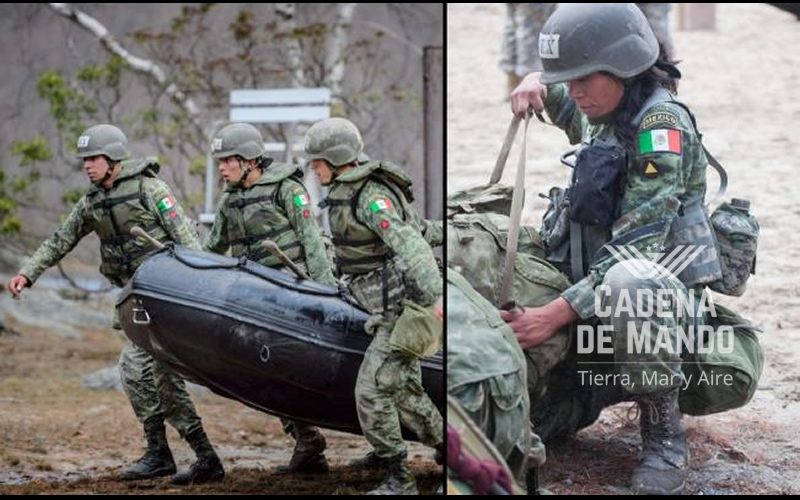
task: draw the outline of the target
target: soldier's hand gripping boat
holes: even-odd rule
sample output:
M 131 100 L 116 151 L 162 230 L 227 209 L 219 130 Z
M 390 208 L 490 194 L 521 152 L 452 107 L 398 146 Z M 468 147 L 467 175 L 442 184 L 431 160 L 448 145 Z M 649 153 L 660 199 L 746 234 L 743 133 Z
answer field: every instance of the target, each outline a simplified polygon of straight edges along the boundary
M 370 338 L 363 329 L 368 316 L 353 300 L 337 288 L 299 279 L 286 273 L 250 262 L 176 246 L 169 246 L 154 254 L 141 265 L 122 293 L 118 302 L 120 321 L 127 336 L 156 359 L 188 380 L 206 386 L 216 393 L 268 413 L 304 421 L 322 427 L 360 434 L 353 392 L 358 371 Z M 422 360 L 423 386 L 442 412 L 445 400 L 441 350 L 432 358 Z

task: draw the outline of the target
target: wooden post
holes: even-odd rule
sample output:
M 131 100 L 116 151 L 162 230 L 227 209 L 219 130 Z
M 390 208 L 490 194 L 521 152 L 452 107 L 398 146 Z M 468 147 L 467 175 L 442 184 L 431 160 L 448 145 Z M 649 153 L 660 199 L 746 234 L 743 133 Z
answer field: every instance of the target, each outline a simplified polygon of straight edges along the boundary
M 678 3 L 678 25 L 679 29 L 685 31 L 706 29 L 711 30 L 715 29 L 716 13 L 714 3 Z
M 425 183 L 424 190 L 425 198 L 424 214 L 427 219 L 443 220 L 443 186 L 444 164 L 443 119 L 444 102 L 443 79 L 443 47 L 425 47 L 423 60 L 424 70 L 423 74 L 424 82 L 424 175 Z

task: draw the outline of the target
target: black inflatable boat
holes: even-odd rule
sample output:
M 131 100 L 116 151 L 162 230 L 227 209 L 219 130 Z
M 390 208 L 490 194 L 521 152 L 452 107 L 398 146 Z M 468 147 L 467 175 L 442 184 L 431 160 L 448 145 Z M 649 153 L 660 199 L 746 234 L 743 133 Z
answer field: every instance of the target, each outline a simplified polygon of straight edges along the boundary
M 155 253 L 142 264 L 120 297 L 118 305 L 122 327 L 129 338 L 159 361 L 189 380 L 208 387 L 214 392 L 270 414 L 302 420 L 322 427 L 360 434 L 353 394 L 357 372 L 370 339 L 363 329 L 368 316 L 355 302 L 333 287 L 296 279 L 291 275 L 250 262 L 179 247 L 169 247 Z M 441 351 L 434 358 L 422 360 L 424 387 L 441 411 L 444 406 L 444 380 Z

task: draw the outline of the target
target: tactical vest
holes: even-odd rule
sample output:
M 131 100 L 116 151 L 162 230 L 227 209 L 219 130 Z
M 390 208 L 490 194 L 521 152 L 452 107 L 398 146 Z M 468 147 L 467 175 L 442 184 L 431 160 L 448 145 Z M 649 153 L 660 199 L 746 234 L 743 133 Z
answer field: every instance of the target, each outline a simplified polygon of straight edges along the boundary
M 385 186 L 393 193 L 400 203 L 399 212 L 404 221 L 411 222 L 421 232 L 418 221 L 413 217 L 410 202 L 414 199 L 410 188 L 411 181 L 407 174 L 398 167 L 388 162 L 373 161 L 362 164 L 338 178 L 330 189 L 328 196 L 321 205 L 329 207 L 330 226 L 335 252 L 335 262 L 341 274 L 357 275 L 369 273 L 382 267 L 383 263 L 392 258 L 391 251 L 373 231 L 359 220 L 357 216 L 359 200 L 362 190 L 368 181 L 375 181 Z
M 624 174 L 627 169 L 626 157 L 623 148 L 610 129 L 606 129 L 605 133 L 583 142 L 576 153 L 577 161 L 572 165 L 573 173 L 569 190 L 569 261 L 571 265 L 570 274 L 575 282 L 579 281 L 585 274 L 594 259 L 594 255 L 611 239 L 611 227 L 614 221 L 619 215 L 619 202 L 625 181 Z M 590 155 L 600 159 L 597 165 L 584 165 L 579 162 Z M 591 187 L 600 180 L 605 180 L 605 185 L 599 190 Z M 604 216 L 605 220 L 597 220 L 597 216 Z M 562 255 L 566 256 L 566 250 L 562 250 Z
M 102 263 L 99 271 L 114 284 L 120 286 L 130 279 L 149 251 L 153 250 L 149 243 L 140 241 L 130 234 L 131 227 L 139 226 L 156 239 L 162 242 L 169 241 L 168 234 L 161 225 L 156 208 L 151 206 L 144 191 L 144 181 L 146 177 L 156 178 L 159 166 L 153 157 L 123 161 L 121 171 L 112 188 L 108 191 L 94 185 L 85 195 L 90 227 L 99 235 Z
M 609 188 L 608 194 L 618 197 L 608 203 L 612 210 L 606 214 L 605 207 L 600 209 L 589 204 L 585 210 L 580 210 L 580 190 L 576 183 L 580 170 L 574 165 L 573 177 L 569 191 L 570 228 L 568 241 L 564 241 L 560 247 L 552 249 L 553 261 L 563 264 L 569 249 L 571 268 L 569 273 L 575 283 L 583 277 L 592 263 L 604 257 L 607 252 L 606 244 L 617 246 L 627 245 L 646 233 L 662 231 L 663 227 L 643 227 L 621 236 L 615 240 L 611 240 L 611 225 L 619 217 L 618 206 L 625 183 L 625 174 L 632 159 L 622 156 L 621 160 L 625 162 L 622 173 Z M 667 250 L 664 255 L 669 256 L 679 245 L 683 248 L 693 244 L 697 248 L 702 245 L 704 249 L 692 260 L 684 264 L 679 251 L 673 269 L 683 269 L 677 276 L 688 287 L 710 283 L 722 277 L 719 261 L 716 242 L 703 199 L 703 193 L 693 193 L 682 199 L 678 216 L 672 223 L 665 244 Z M 577 151 L 578 158 L 592 148 L 611 151 L 610 155 L 624 155 L 624 150 L 613 133 L 607 133 L 583 143 Z M 673 102 L 681 106 L 692 116 L 687 107 L 677 100 L 665 89 L 659 87 L 644 103 L 632 122 L 637 128 L 650 108 L 665 102 Z M 587 222 L 585 217 L 575 215 L 580 212 L 606 215 L 606 219 Z M 701 135 L 694 128 L 699 140 Z
M 280 192 L 284 181 L 290 180 L 298 182 L 302 175 L 301 170 L 293 165 L 272 164 L 255 184 L 248 189 L 228 188 L 224 208 L 227 217 L 226 234 L 233 256 L 238 258 L 243 257 L 269 267 L 278 268 L 283 267 L 281 261 L 266 250 L 262 245 L 265 240 L 273 240 L 292 262 L 305 262 L 305 256 L 296 232 L 292 227 L 287 213 L 280 199 Z

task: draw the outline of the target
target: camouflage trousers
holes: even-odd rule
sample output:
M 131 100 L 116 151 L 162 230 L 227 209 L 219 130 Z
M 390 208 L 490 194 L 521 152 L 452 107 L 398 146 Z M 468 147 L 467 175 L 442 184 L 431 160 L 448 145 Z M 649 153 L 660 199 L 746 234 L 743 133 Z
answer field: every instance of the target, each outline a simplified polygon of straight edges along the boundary
M 441 414 L 423 389 L 420 362 L 418 358 L 401 355 L 392 351 L 389 343 L 390 329 L 394 322 L 372 318 L 377 327 L 372 341 L 366 352 L 357 377 L 355 395 L 358 418 L 365 437 L 378 457 L 387 458 L 406 453 L 407 447 L 401 433 L 401 424 L 416 434 L 421 442 L 432 447 L 443 442 L 443 422 Z
M 201 427 L 201 421 L 186 390 L 184 380 L 158 363 L 143 349 L 128 341 L 120 356 L 119 365 L 122 385 L 140 423 L 166 421 L 178 431 L 182 437 Z
M 506 15 L 503 34 L 501 53 L 500 68 L 507 73 L 512 73 L 522 77 L 534 71 L 542 71 L 542 66 L 539 57 L 538 43 L 539 33 L 545 22 L 555 9 L 557 5 L 556 3 L 507 3 L 506 8 Z
M 601 319 L 602 323 L 611 327 L 616 373 L 622 376 L 622 387 L 628 395 L 635 396 L 661 393 L 680 387 L 681 365 L 681 355 L 678 349 L 678 329 L 682 328 L 687 332 L 687 327 L 694 324 L 694 311 L 686 311 L 678 300 L 658 299 L 658 291 L 666 291 L 688 299 L 686 287 L 672 274 L 642 278 L 633 273 L 631 263 L 639 263 L 642 269 L 656 268 L 657 264 L 644 260 L 617 263 L 607 272 L 603 282 L 610 292 L 602 297 L 600 307 L 611 311 L 611 317 Z M 650 335 L 644 339 L 650 344 L 640 349 L 631 349 L 630 338 L 645 331 L 650 328 Z M 633 299 L 632 310 L 619 306 L 623 294 Z M 671 348 L 658 345 L 660 331 L 669 333 L 664 339 Z M 642 295 L 642 303 L 638 305 L 636 298 L 639 291 L 648 291 L 652 293 Z M 655 314 L 660 308 L 661 314 Z
M 611 312 L 609 317 L 595 318 L 584 324 L 595 327 L 602 325 L 610 328 L 613 354 L 578 353 L 576 341 L 563 362 L 554 367 L 548 375 L 546 389 L 529 387 L 529 391 L 537 390 L 537 395 L 531 394 L 531 420 L 536 432 L 546 441 L 556 436 L 572 434 L 594 422 L 603 408 L 619 402 L 675 389 L 681 387 L 681 356 L 677 349 L 658 348 L 659 331 L 667 332 L 664 338 L 671 346 L 677 346 L 679 326 L 686 331 L 703 319 L 696 318 L 697 300 L 693 311 L 687 310 L 685 304 L 673 302 L 661 303 L 661 314 L 640 312 L 656 310 L 655 305 L 646 303 L 650 294 L 643 295 L 642 304 L 637 304 L 637 290 L 648 290 L 657 298 L 657 290 L 666 290 L 686 295 L 687 291 L 683 284 L 672 275 L 642 278 L 636 275 L 625 264 L 615 264 L 605 275 L 603 285 L 607 286 L 607 293 L 602 294 L 598 306 Z M 650 334 L 643 349 L 629 350 L 629 338 L 642 332 L 645 323 L 649 323 Z M 633 299 L 633 309 L 617 308 L 621 294 L 626 294 Z M 593 345 L 597 346 L 598 328 L 592 328 L 590 334 L 595 336 Z M 649 261 L 639 261 L 645 270 L 655 265 Z M 599 375 L 603 384 L 589 382 Z

